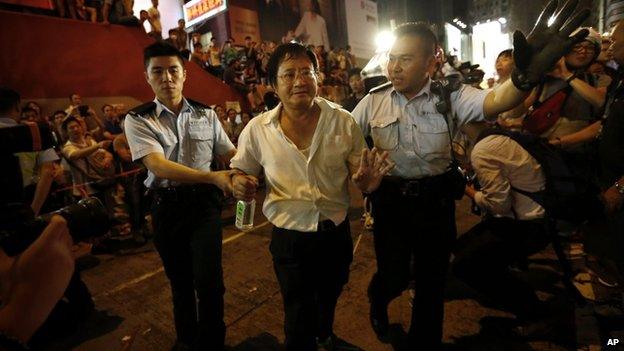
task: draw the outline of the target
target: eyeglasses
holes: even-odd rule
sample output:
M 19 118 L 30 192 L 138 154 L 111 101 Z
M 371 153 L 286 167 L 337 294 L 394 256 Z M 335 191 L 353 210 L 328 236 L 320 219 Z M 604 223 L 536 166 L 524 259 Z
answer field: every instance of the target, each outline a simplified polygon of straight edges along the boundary
M 306 69 L 301 69 L 303 70 L 294 71 L 290 71 L 278 76 L 278 78 L 282 79 L 285 83 L 290 84 L 294 82 L 298 76 L 304 80 L 307 81 L 312 80 L 315 76 L 315 72 L 314 70 Z
M 578 45 L 573 46 L 572 50 L 577 53 L 579 53 L 583 51 L 583 50 L 589 52 L 595 52 L 595 48 L 593 45 L 589 44 L 585 45 L 581 44 L 576 44 Z

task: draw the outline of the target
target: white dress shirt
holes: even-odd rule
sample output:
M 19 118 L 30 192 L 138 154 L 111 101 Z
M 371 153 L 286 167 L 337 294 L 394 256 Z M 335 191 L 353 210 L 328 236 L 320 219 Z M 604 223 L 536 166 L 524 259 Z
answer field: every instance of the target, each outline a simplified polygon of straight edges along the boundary
M 263 167 L 266 176 L 267 194 L 263 207 L 263 212 L 269 221 L 277 227 L 305 232 L 315 232 L 319 221 L 327 218 L 339 225 L 346 217 L 350 201 L 348 189 L 349 174 L 357 169 L 362 151 L 366 146 L 363 136 L 353 117 L 339 106 L 321 98 L 316 98 L 315 103 L 322 109 L 307 157 L 285 136 L 280 127 L 279 117 L 282 108 L 281 104 L 275 108 L 251 120 L 240 135 L 238 152 L 231 161 L 231 167 L 239 169 L 248 174 L 258 175 Z
M 471 162 L 481 186 L 481 191 L 476 192 L 475 201 L 478 206 L 486 210 L 495 217 L 508 217 L 523 220 L 530 220 L 544 217 L 545 213 L 544 208 L 530 198 L 511 189 L 511 187 L 530 192 L 536 192 L 545 189 L 545 177 L 538 162 L 523 148 L 516 142 L 507 136 L 499 135 L 491 135 L 478 142 L 471 153 Z

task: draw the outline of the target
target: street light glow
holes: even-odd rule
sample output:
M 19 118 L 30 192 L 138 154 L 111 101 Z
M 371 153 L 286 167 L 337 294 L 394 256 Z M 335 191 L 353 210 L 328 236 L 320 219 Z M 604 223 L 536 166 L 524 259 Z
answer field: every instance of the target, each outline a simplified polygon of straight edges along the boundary
M 395 40 L 395 38 L 393 34 L 389 31 L 382 31 L 377 34 L 375 41 L 377 49 L 377 52 L 385 52 L 389 51 L 393 44 Z

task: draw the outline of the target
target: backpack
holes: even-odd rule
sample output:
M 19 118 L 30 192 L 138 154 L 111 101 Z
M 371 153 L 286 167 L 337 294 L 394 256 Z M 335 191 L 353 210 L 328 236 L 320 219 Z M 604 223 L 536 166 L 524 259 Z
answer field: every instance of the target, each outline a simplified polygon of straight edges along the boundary
M 601 203 L 598 196 L 599 191 L 589 180 L 576 173 L 573 168 L 565 159 L 558 148 L 551 145 L 544 139 L 532 134 L 496 129 L 490 129 L 485 131 L 478 137 L 477 142 L 490 135 L 504 135 L 515 141 L 533 157 L 540 165 L 545 177 L 545 188 L 537 192 L 531 192 L 516 188 L 512 186 L 513 190 L 530 198 L 544 208 L 549 218 L 568 221 L 576 224 L 581 223 L 598 216 L 603 212 Z

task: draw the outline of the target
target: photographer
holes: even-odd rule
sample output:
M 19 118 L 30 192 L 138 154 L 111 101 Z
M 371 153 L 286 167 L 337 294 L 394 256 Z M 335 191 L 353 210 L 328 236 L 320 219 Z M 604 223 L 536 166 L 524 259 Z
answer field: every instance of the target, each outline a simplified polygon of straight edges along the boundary
M 514 190 L 521 189 L 528 192 L 536 192 L 545 188 L 545 178 L 540 165 L 520 144 L 505 135 L 489 135 L 476 143 L 471 155 L 471 163 L 481 188 L 477 191 L 473 185 L 466 186 L 465 194 L 474 200 L 479 207 L 488 212 L 483 220 L 458 239 L 453 266 L 453 273 L 460 279 L 493 301 L 516 315 L 524 328 L 515 331 L 522 333 L 543 331 L 547 326 L 544 322 L 538 322 L 543 318 L 541 304 L 532 288 L 509 271 L 508 266 L 544 249 L 549 242 L 548 231 L 544 208 L 528 197 Z

